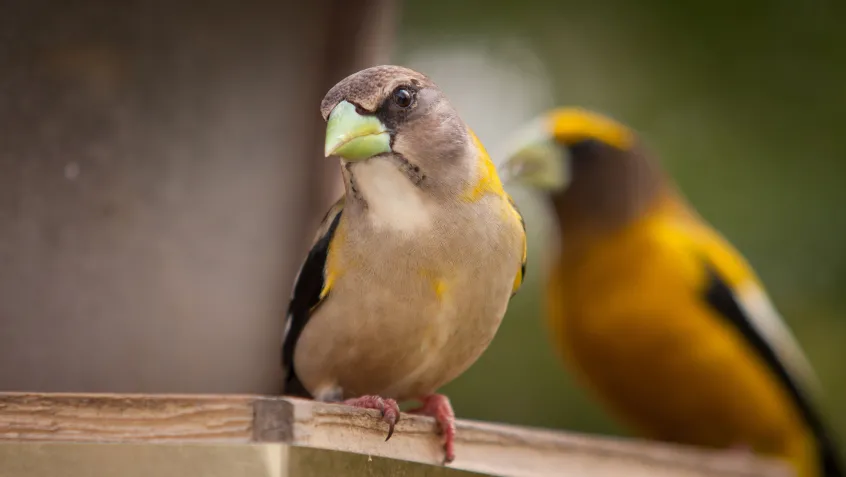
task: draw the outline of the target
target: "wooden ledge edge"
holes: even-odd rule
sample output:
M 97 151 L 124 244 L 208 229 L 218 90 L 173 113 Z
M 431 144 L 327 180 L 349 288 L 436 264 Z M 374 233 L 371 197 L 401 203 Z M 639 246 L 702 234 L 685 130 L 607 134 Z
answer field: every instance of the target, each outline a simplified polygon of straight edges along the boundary
M 0 441 L 239 443 L 283 443 L 300 446 L 344 451 L 439 465 L 443 455 L 436 424 L 432 418 L 403 414 L 390 441 L 384 442 L 388 428 L 379 418 L 379 412 L 294 398 L 250 395 L 15 393 L 14 393 L 0 393 Z M 638 440 L 594 437 L 563 432 L 465 420 L 457 421 L 456 460 L 449 466 L 461 469 L 507 476 L 576 475 L 602 475 L 625 469 L 626 475 L 757 476 L 791 476 L 786 466 L 774 460 L 742 457 L 730 452 L 713 451 Z

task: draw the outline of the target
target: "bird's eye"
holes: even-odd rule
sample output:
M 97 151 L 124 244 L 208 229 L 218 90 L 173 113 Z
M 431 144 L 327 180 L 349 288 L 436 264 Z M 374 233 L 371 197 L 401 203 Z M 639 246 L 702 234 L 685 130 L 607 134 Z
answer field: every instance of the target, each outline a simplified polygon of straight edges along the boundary
M 404 88 L 400 88 L 393 92 L 393 100 L 395 104 L 401 108 L 407 108 L 412 105 L 413 99 L 413 95 L 408 89 Z

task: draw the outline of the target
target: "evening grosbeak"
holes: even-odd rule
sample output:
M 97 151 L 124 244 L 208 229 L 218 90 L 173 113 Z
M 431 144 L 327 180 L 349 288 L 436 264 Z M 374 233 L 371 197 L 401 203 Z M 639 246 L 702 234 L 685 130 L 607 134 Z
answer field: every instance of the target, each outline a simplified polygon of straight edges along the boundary
M 380 410 L 391 434 L 399 416 L 397 401 L 420 399 L 424 405 L 413 411 L 435 417 L 444 433 L 445 462 L 453 461 L 454 414 L 447 398 L 434 392 L 461 374 L 478 359 L 496 334 L 510 299 L 522 283 L 526 253 L 526 237 L 522 217 L 504 190 L 493 163 L 475 134 L 465 125 L 439 88 L 425 75 L 396 65 L 367 68 L 342 80 L 327 93 L 321 104 L 322 117 L 327 121 L 325 154 L 340 157 L 345 194 L 326 214 L 295 283 L 287 317 L 282 360 L 286 373 L 285 394 Z
M 542 191 L 551 206 L 561 234 L 547 282 L 547 316 L 553 339 L 574 372 L 617 417 L 645 437 L 699 446 L 742 448 L 787 459 L 802 477 L 843 475 L 834 444 L 809 394 L 816 381 L 804 355 L 775 310 L 757 276 L 741 255 L 699 216 L 678 191 L 632 130 L 609 118 L 578 108 L 560 108 L 542 115 L 513 137 L 504 167 L 511 181 Z

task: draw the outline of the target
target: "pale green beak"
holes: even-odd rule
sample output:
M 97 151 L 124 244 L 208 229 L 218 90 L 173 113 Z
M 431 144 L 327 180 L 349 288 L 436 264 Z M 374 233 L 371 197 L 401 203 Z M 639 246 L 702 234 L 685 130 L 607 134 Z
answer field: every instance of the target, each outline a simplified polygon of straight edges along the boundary
M 501 179 L 504 185 L 517 184 L 544 190 L 561 190 L 569 184 L 570 178 L 570 162 L 563 147 L 554 140 L 544 122 L 546 118 L 540 118 L 522 129 L 510 139 L 504 148 L 505 152 L 505 159 L 501 164 L 499 171 Z
M 350 161 L 360 161 L 384 153 L 391 152 L 390 139 L 390 134 L 380 120 L 374 116 L 358 114 L 354 105 L 346 101 L 341 101 L 331 112 L 328 119 L 326 131 L 325 156 L 335 155 Z

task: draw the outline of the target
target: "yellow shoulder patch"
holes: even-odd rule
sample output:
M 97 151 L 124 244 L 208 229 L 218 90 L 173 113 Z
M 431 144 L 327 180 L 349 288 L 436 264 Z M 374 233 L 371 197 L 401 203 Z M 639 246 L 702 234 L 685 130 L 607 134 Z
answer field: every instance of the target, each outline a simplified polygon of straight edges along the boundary
M 526 228 L 524 220 L 511 196 L 507 194 L 497 172 L 496 167 L 483 145 L 474 132 L 468 128 L 468 132 L 478 152 L 477 162 L 478 172 L 478 181 L 464 192 L 462 199 L 467 202 L 477 202 L 485 196 L 491 194 L 504 198 L 502 211 L 504 220 L 516 220 L 522 225 L 522 246 L 523 247 L 521 264 L 515 277 L 512 289 L 512 296 L 517 292 L 523 281 L 525 273 L 527 250 Z
M 338 215 L 343 211 L 344 203 L 343 198 L 332 206 L 325 216 L 321 225 L 318 230 L 318 236 L 315 241 L 324 240 L 328 240 L 324 273 L 324 278 L 323 287 L 320 292 L 319 300 L 323 300 L 332 288 L 336 280 L 342 272 L 338 255 L 338 243 L 343 242 L 345 235 L 345 227 L 342 218 L 338 223 L 333 225 Z
M 628 149 L 633 145 L 635 135 L 629 128 L 605 116 L 580 108 L 560 108 L 549 113 L 548 118 L 550 122 L 549 127 L 555 139 L 562 144 L 570 145 L 587 140 L 596 140 L 620 149 Z
M 468 132 L 471 136 L 472 140 L 478 151 L 477 163 L 478 171 L 478 175 L 477 182 L 464 192 L 462 199 L 468 202 L 475 202 L 479 200 L 487 194 L 493 194 L 501 196 L 505 195 L 503 185 L 497 173 L 496 168 L 485 148 L 474 132 L 468 128 Z
M 339 273 L 337 269 L 332 269 L 329 264 L 328 260 L 327 263 L 324 286 L 320 293 L 319 298 L 321 300 L 323 300 L 329 292 L 333 286 L 336 279 Z

